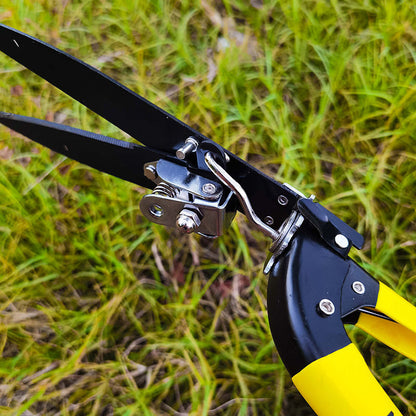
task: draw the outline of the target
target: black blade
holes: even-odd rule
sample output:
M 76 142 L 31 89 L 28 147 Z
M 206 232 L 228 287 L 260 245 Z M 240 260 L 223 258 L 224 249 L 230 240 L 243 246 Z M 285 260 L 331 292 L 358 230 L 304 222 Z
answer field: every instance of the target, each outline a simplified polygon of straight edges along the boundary
M 201 134 L 163 110 L 89 65 L 50 45 L 7 26 L 0 24 L 0 50 L 46 80 L 112 123 L 145 145 L 164 150 L 178 149 L 189 136 L 204 138 Z
M 208 140 L 198 132 L 174 117 L 94 68 L 50 45 L 16 30 L 0 24 L 0 50 L 42 77 L 60 89 L 141 142 L 154 148 L 164 150 L 169 153 L 179 148 L 190 135 L 201 140 Z M 226 169 L 245 189 L 257 214 L 261 218 L 271 217 L 272 227 L 278 229 L 294 208 L 299 197 L 291 190 L 267 176 L 233 154 L 228 153 L 231 159 Z M 108 171 L 112 166 L 113 159 L 109 156 L 101 155 L 103 160 L 107 157 L 108 163 L 98 165 L 90 160 L 81 159 L 83 155 L 81 151 L 78 156 L 68 155 L 68 156 L 101 170 L 147 187 L 151 185 L 149 181 L 140 177 L 136 178 L 137 173 L 123 176 L 118 172 Z M 276 198 L 280 195 L 288 199 L 283 205 L 276 204 Z M 41 140 L 34 139 L 28 130 L 25 135 L 43 144 Z M 90 147 L 90 154 L 94 154 L 95 145 Z M 147 158 L 143 152 L 142 159 Z M 57 151 L 65 154 L 61 149 Z
M 29 117 L 0 112 L 0 123 L 45 146 L 54 151 L 104 172 L 147 188 L 153 188 L 155 184 L 143 176 L 143 165 L 148 162 L 154 161 L 167 156 L 151 149 L 101 135 L 78 129 Z

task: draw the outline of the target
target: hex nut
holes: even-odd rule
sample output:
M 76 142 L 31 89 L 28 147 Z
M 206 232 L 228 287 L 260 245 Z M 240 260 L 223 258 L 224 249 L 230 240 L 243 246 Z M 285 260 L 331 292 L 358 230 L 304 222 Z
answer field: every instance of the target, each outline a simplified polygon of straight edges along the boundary
M 181 232 L 185 234 L 189 234 L 195 231 L 201 224 L 201 220 L 198 214 L 194 211 L 187 209 L 183 209 L 178 215 L 176 219 L 176 223 L 177 229 Z

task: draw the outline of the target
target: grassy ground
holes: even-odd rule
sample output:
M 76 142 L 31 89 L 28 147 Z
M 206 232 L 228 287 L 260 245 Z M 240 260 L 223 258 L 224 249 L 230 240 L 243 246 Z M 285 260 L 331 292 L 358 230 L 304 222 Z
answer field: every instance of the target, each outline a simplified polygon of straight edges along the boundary
M 214 242 L 183 236 L 145 221 L 138 207 L 144 191 L 45 150 L 3 128 L 0 132 L 0 410 L 1 415 L 310 415 L 314 414 L 295 391 L 274 347 L 268 327 L 265 298 L 266 280 L 261 271 L 269 242 L 239 217 L 225 235 Z M 321 202 L 367 237 L 364 250 L 352 254 L 366 269 L 414 303 L 416 298 L 416 236 L 414 195 L 416 187 L 415 121 L 416 97 L 416 9 L 412 1 L 333 0 L 249 1 L 51 0 L 1 0 L 0 21 L 53 44 L 92 64 L 188 123 L 275 178 L 317 195 Z M 122 133 L 11 60 L 0 55 L 0 110 L 56 121 L 124 139 Z M 416 415 L 416 365 L 355 329 L 351 333 L 381 384 L 404 414 Z

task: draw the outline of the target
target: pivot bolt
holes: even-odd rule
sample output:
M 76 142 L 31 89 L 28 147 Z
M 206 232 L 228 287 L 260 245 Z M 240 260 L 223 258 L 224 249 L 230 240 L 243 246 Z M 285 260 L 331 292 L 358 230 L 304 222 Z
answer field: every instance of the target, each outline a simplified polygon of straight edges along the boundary
M 197 140 L 192 137 L 188 137 L 185 141 L 185 144 L 176 151 L 176 155 L 178 159 L 182 160 L 186 159 L 187 156 L 193 152 L 195 152 L 199 144 Z
M 157 178 L 157 170 L 155 166 L 153 165 L 147 165 L 144 170 L 144 173 L 147 178 L 153 181 Z
M 200 226 L 201 222 L 199 215 L 194 211 L 187 209 L 183 209 L 178 215 L 176 219 L 176 223 L 177 229 L 181 232 L 185 234 L 189 234 L 193 232 Z
M 352 288 L 354 292 L 361 295 L 365 293 L 365 286 L 362 282 L 358 281 L 356 281 L 352 283 Z
M 335 306 L 331 300 L 327 299 L 322 299 L 319 303 L 319 309 L 321 313 L 327 316 L 330 316 L 334 314 L 335 310 Z

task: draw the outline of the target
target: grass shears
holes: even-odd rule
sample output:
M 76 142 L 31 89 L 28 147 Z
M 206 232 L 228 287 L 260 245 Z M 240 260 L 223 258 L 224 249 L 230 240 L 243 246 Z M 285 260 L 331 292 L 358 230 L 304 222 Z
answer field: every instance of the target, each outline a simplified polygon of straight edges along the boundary
M 397 416 L 401 413 L 378 383 L 344 329 L 345 324 L 354 324 L 416 362 L 416 308 L 382 283 L 377 281 L 349 257 L 351 247 L 362 248 L 364 241 L 361 235 L 321 205 L 289 185 L 277 182 L 192 128 L 89 65 L 41 41 L 4 25 L 0 25 L 0 50 L 119 128 L 143 145 L 138 145 L 55 123 L 8 113 L 0 113 L 0 123 L 57 152 L 106 173 L 150 189 L 152 193 L 143 197 L 140 206 L 143 214 L 148 220 L 189 233 L 193 232 L 212 238 L 220 236 L 239 211 L 246 215 L 251 224 L 273 240 L 264 272 L 269 275 L 268 292 L 268 311 L 271 331 L 280 355 L 298 389 L 318 415 Z

